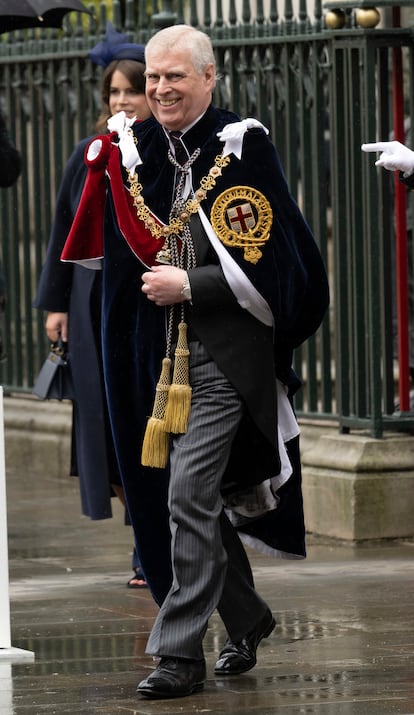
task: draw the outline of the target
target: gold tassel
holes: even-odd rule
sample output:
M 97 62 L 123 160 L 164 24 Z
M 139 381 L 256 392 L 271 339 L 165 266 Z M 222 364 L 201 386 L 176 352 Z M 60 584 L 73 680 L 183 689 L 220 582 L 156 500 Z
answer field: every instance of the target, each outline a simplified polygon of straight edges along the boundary
M 142 465 L 157 468 L 164 468 L 167 464 L 169 452 L 169 436 L 165 426 L 165 410 L 168 398 L 168 392 L 170 388 L 170 377 L 171 359 L 167 357 L 163 359 L 161 374 L 157 385 L 152 414 L 148 420 L 144 437 L 142 449 L 141 460 Z
M 189 351 L 187 341 L 187 324 L 181 321 L 178 326 L 179 335 L 175 352 L 175 360 L 173 378 L 169 392 L 165 412 L 165 429 L 169 432 L 176 434 L 184 434 L 187 430 L 189 417 L 191 406 L 191 400 L 192 390 L 189 384 Z

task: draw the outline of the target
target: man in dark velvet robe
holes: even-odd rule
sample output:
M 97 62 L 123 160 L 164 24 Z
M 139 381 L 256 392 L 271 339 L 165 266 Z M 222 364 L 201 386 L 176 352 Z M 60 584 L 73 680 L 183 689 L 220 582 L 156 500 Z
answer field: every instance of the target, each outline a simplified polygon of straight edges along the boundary
M 123 482 L 141 560 L 150 588 L 161 607 L 148 642 L 147 652 L 161 658 L 153 674 L 137 686 L 139 693 L 152 698 L 184 696 L 202 690 L 206 674 L 202 643 L 211 613 L 217 608 L 227 630 L 227 640 L 215 666 L 215 674 L 229 676 L 250 670 L 255 665 L 257 645 L 276 627 L 273 614 L 254 588 L 253 575 L 241 540 L 281 558 L 305 558 L 305 537 L 297 424 L 291 406 L 291 397 L 299 382 L 291 367 L 293 350 L 318 329 L 329 302 L 326 274 L 315 240 L 288 189 L 275 149 L 261 123 L 214 107 L 210 102 L 215 84 L 214 57 L 209 37 L 187 26 L 175 26 L 158 32 L 149 42 L 146 55 L 147 99 L 155 118 L 119 131 L 119 147 L 124 168 L 122 179 L 113 146 L 107 149 L 108 194 L 102 251 L 95 246 L 96 258 L 103 255 L 103 333 L 104 367 L 111 420 Z M 154 564 L 165 555 L 167 537 L 171 541 L 172 583 L 169 588 L 155 580 Z M 159 375 L 164 358 L 182 368 L 169 389 Z M 180 398 L 177 422 L 168 426 L 168 407 Z M 179 323 L 187 326 L 188 345 L 177 338 Z M 157 400 L 168 392 L 165 414 L 156 412 Z M 64 258 L 80 257 L 83 252 L 68 246 Z M 169 458 L 162 435 L 169 432 Z M 165 536 L 168 513 L 172 536 Z M 184 405 L 191 394 L 189 416 Z M 181 131 L 181 136 L 170 136 L 169 131 Z

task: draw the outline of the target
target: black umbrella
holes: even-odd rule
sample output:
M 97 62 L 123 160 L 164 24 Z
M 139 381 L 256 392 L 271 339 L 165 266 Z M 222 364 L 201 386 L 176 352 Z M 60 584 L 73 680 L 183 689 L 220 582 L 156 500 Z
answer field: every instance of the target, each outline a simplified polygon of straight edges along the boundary
M 64 16 L 69 12 L 74 11 L 91 13 L 79 0 L 0 0 L 0 33 L 26 28 L 45 27 L 61 28 Z

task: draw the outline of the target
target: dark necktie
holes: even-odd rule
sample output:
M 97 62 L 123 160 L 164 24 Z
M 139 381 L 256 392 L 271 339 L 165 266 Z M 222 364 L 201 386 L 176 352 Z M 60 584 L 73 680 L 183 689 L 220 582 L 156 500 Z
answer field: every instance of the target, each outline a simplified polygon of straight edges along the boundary
M 188 156 L 183 144 L 180 138 L 182 136 L 182 132 L 178 131 L 170 131 L 169 134 L 170 139 L 174 147 L 175 157 L 178 163 L 182 166 L 187 162 Z

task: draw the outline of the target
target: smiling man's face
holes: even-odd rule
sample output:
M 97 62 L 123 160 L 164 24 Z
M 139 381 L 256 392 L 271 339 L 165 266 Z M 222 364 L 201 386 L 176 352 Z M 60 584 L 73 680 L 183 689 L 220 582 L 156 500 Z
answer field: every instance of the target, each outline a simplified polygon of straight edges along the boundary
M 189 125 L 205 112 L 210 103 L 215 81 L 215 72 L 213 64 L 208 64 L 201 74 L 197 73 L 192 63 L 190 51 L 181 48 L 167 51 L 154 48 L 146 55 L 146 95 L 149 106 L 156 119 L 168 130 L 180 130 Z

